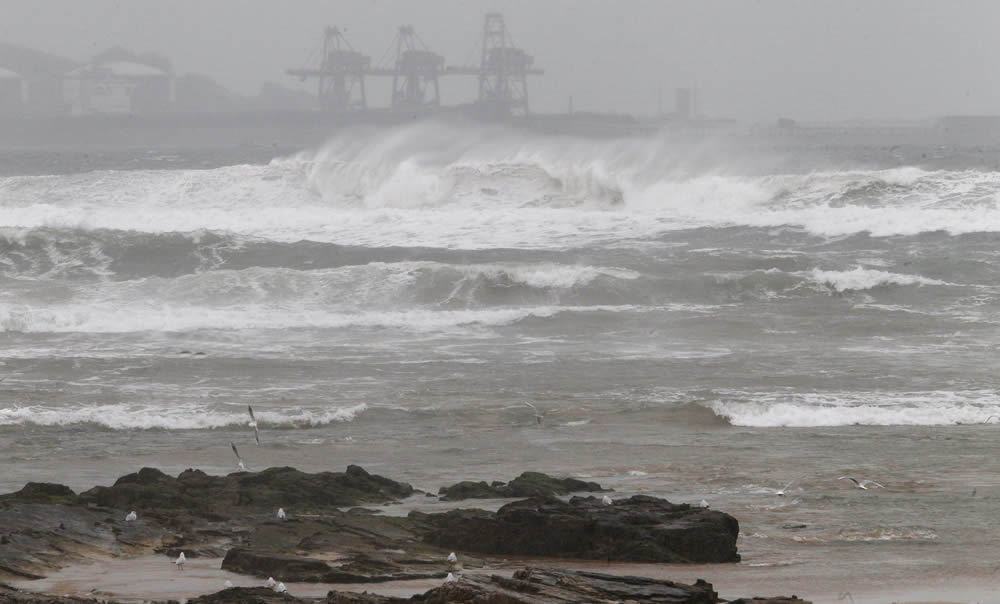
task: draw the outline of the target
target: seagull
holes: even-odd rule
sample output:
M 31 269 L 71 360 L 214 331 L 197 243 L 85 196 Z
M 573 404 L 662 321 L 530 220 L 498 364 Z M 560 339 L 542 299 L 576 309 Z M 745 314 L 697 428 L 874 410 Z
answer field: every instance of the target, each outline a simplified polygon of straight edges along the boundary
M 536 423 L 541 424 L 544 418 L 545 413 L 540 413 L 537 408 L 531 402 L 524 401 L 523 404 L 528 407 L 532 409 L 535 415 Z
M 132 511 L 126 515 L 125 520 L 127 522 L 135 521 L 137 519 L 137 515 L 135 511 Z
M 248 471 L 247 468 L 234 443 L 231 440 L 231 447 L 238 461 L 238 470 L 242 472 Z
M 990 415 L 983 423 L 984 424 L 989 424 L 991 419 L 997 418 L 998 417 L 994 415 Z
M 265 583 L 266 587 L 272 588 L 278 583 L 272 578 L 274 577 L 268 577 L 267 581 Z
M 860 481 L 852 477 L 847 476 L 843 476 L 838 478 L 838 480 L 848 479 L 855 483 L 856 487 L 865 490 L 869 490 L 868 485 L 872 485 L 877 488 L 885 488 L 884 486 L 872 480 L 862 480 Z
M 456 554 L 453 552 L 447 556 L 447 560 L 450 564 L 454 565 L 457 561 L 458 560 Z
M 224 587 L 228 589 L 233 587 L 233 583 L 229 580 L 226 580 L 224 586 Z
M 454 575 L 454 574 L 449 572 L 445 580 L 445 583 L 450 583 L 457 582 L 459 578 Z
M 795 480 L 793 480 L 784 485 L 783 487 L 775 492 L 775 495 L 780 497 L 784 497 L 786 495 L 786 491 L 793 483 L 794 485 Z
M 279 508 L 277 512 L 277 518 L 280 520 L 286 520 L 287 516 L 283 508 Z
M 185 555 L 182 551 L 174 563 L 178 569 L 183 570 L 186 560 Z
M 274 591 L 278 593 L 285 593 L 288 591 L 287 588 L 283 582 L 279 582 L 275 587 L 274 585 Z
M 248 405 L 248 410 L 250 418 L 249 427 L 253 428 L 256 443 L 259 447 L 260 444 L 259 433 L 252 406 Z
M 612 505 L 613 501 L 609 496 L 605 495 L 602 499 L 602 503 L 605 505 Z
M 703 498 L 699 504 L 699 507 L 707 509 L 708 507 L 709 509 L 709 503 L 704 499 Z

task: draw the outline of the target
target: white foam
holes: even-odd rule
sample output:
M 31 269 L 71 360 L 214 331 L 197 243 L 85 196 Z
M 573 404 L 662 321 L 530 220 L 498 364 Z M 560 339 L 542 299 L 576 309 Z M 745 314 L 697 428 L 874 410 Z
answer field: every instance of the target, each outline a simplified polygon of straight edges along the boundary
M 61 426 L 89 423 L 116 430 L 144 429 L 193 430 L 246 427 L 247 419 L 245 410 L 241 407 L 233 411 L 213 410 L 190 404 L 168 405 L 155 405 L 117 403 L 66 408 L 32 405 L 0 408 L 0 425 L 16 425 L 31 424 L 43 426 Z M 322 409 L 289 408 L 265 410 L 258 409 L 255 413 L 261 426 L 274 428 L 307 427 L 321 426 L 335 422 L 350 422 L 369 408 L 365 403 L 349 407 Z
M 830 271 L 815 269 L 806 274 L 807 278 L 819 284 L 827 286 L 838 292 L 857 291 L 862 291 L 885 286 L 897 285 L 902 286 L 915 285 L 919 286 L 930 285 L 951 285 L 946 282 L 917 275 L 896 273 L 872 269 L 867 269 L 860 266 L 848 271 Z
M 429 310 L 353 312 L 343 312 L 308 309 L 291 310 L 268 306 L 245 305 L 234 308 L 218 308 L 170 306 L 157 303 L 140 303 L 127 307 L 112 305 L 96 305 L 83 303 L 45 308 L 18 307 L 0 304 L 0 332 L 47 333 L 85 332 L 94 333 L 121 333 L 155 331 L 166 332 L 180 332 L 207 329 L 236 330 L 248 329 L 341 328 L 387 328 L 423 332 L 466 326 L 503 326 L 534 317 L 550 317 L 561 313 L 645 311 L 649 308 L 628 305 L 610 306 L 539 306 L 477 310 Z
M 756 427 L 809 427 L 863 425 L 891 426 L 896 425 L 923 426 L 969 424 L 980 424 L 992 415 L 1000 416 L 1000 395 L 994 391 L 927 391 L 910 393 L 876 392 L 844 392 L 815 394 L 777 395 L 769 393 L 741 393 L 706 404 L 718 415 L 726 418 L 734 425 Z

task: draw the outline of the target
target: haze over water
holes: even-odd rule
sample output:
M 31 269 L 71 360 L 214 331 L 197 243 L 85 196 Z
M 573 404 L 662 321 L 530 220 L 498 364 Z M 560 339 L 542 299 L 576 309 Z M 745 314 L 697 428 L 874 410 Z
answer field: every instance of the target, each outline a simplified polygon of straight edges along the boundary
M 236 467 L 227 443 L 234 439 L 252 469 L 285 464 L 307 469 L 339 469 L 351 462 L 431 491 L 460 479 L 507 480 L 527 469 L 590 477 L 626 493 L 643 492 L 692 503 L 703 499 L 741 519 L 744 565 L 790 570 L 791 575 L 865 579 L 990 574 L 1000 543 L 989 529 L 999 491 L 993 444 L 997 427 L 982 423 L 1000 412 L 995 380 L 998 309 L 998 174 L 959 150 L 842 148 L 810 153 L 744 148 L 719 140 L 682 144 L 658 135 L 597 141 L 446 123 L 425 123 L 397 129 L 349 128 L 322 147 L 251 164 L 237 151 L 141 155 L 125 169 L 82 170 L 71 156 L 39 155 L 0 179 L 0 377 L 0 445 L 7 455 L 0 490 L 16 490 L 27 480 L 61 481 L 78 489 L 107 483 L 140 465 L 227 473 Z M 888 489 L 866 493 L 836 479 L 844 473 L 879 480 Z M 261 423 L 263 446 L 256 448 L 246 427 L 248 403 Z M 549 413 L 539 426 L 525 400 Z M 792 479 L 798 480 L 783 500 L 773 492 Z M 878 569 L 857 568 L 876 558 Z

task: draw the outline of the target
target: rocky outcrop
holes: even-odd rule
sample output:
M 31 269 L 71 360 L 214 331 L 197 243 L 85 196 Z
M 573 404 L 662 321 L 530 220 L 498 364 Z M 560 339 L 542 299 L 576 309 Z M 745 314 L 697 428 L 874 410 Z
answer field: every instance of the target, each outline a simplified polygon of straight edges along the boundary
M 285 604 L 301 602 L 322 602 L 318 599 L 299 599 L 287 593 L 279 593 L 270 588 L 264 587 L 233 587 L 212 594 L 208 594 L 187 600 L 187 604 Z
M 413 493 L 412 486 L 369 473 L 360 467 L 352 465 L 343 473 L 305 473 L 289 467 L 269 468 L 260 472 L 242 472 L 221 476 L 211 476 L 199 470 L 186 470 L 175 478 L 153 468 L 143 468 L 139 472 L 123 476 L 110 487 L 96 487 L 78 495 L 81 502 L 125 510 L 136 510 L 143 514 L 167 520 L 184 514 L 211 520 L 222 520 L 235 517 L 245 517 L 248 512 L 275 512 L 279 506 L 294 512 L 318 512 L 334 510 L 338 507 L 372 503 L 382 503 L 405 498 Z
M 552 604 L 620 602 L 678 604 L 716 604 L 719 600 L 710 583 L 700 581 L 693 585 L 640 577 L 618 576 L 591 572 L 533 568 L 516 571 L 512 578 L 493 576 L 463 576 L 460 580 L 431 590 L 422 595 L 420 601 L 429 604 L 443 604 L 455 602 L 474 602 L 504 604 Z
M 508 483 L 495 481 L 488 485 L 485 481 L 476 482 L 465 481 L 439 489 L 439 495 L 443 500 L 456 501 L 474 498 L 511 498 L 548 497 L 579 492 L 606 492 L 597 482 L 588 482 L 572 478 L 554 478 L 539 472 L 525 472 Z
M 145 519 L 129 523 L 124 521 L 124 513 L 113 511 L 58 504 L 26 503 L 6 501 L 0 504 L 0 578 L 39 578 L 70 563 L 110 555 L 128 555 L 156 548 L 161 542 L 163 531 L 156 523 Z
M 437 558 L 436 564 L 431 560 L 415 560 L 411 557 L 406 561 L 398 560 L 392 555 L 380 555 L 376 552 L 350 555 L 341 561 L 332 564 L 324 560 L 300 556 L 256 551 L 234 548 L 227 553 L 221 566 L 224 570 L 262 578 L 273 577 L 282 581 L 299 582 L 346 583 L 374 583 L 403 580 L 443 578 L 447 575 L 442 556 Z M 412 568 L 416 564 L 424 567 L 419 569 Z
M 739 528 L 737 519 L 721 512 L 682 504 L 675 505 L 666 500 L 647 496 L 635 496 L 606 505 L 594 497 L 574 497 L 568 503 L 554 498 L 531 498 L 506 505 L 495 513 L 478 510 L 459 510 L 431 515 L 414 512 L 409 517 L 431 527 L 424 535 L 424 542 L 441 547 L 493 555 L 547 556 L 624 561 L 679 563 L 739 562 L 736 544 Z

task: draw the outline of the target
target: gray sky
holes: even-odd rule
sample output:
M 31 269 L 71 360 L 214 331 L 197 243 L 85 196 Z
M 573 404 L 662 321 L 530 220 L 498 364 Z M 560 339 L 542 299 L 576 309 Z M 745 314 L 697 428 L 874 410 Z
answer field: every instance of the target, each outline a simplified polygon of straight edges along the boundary
M 707 115 L 769 120 L 782 115 L 801 119 L 916 118 L 949 113 L 1000 113 L 1000 2 L 989 0 L 343 0 L 0 0 L 0 40 L 83 59 L 113 44 L 168 55 L 178 73 L 205 72 L 239 93 L 255 93 L 266 80 L 297 86 L 295 79 L 282 75 L 286 67 L 301 66 L 318 47 L 322 26 L 333 23 L 345 29 L 354 47 L 378 59 L 388 47 L 398 24 L 412 24 L 426 43 L 452 63 L 478 62 L 479 32 L 485 11 L 503 11 L 516 43 L 525 48 L 548 73 L 532 81 L 532 105 L 536 111 L 563 111 L 571 93 L 577 109 L 647 113 L 655 111 L 657 88 L 663 87 L 668 108 L 674 86 L 696 86 L 701 111 Z M 465 78 L 448 83 L 443 92 L 447 104 L 471 100 L 473 82 Z M 385 104 L 387 97 L 376 84 L 372 91 L 374 104 Z

